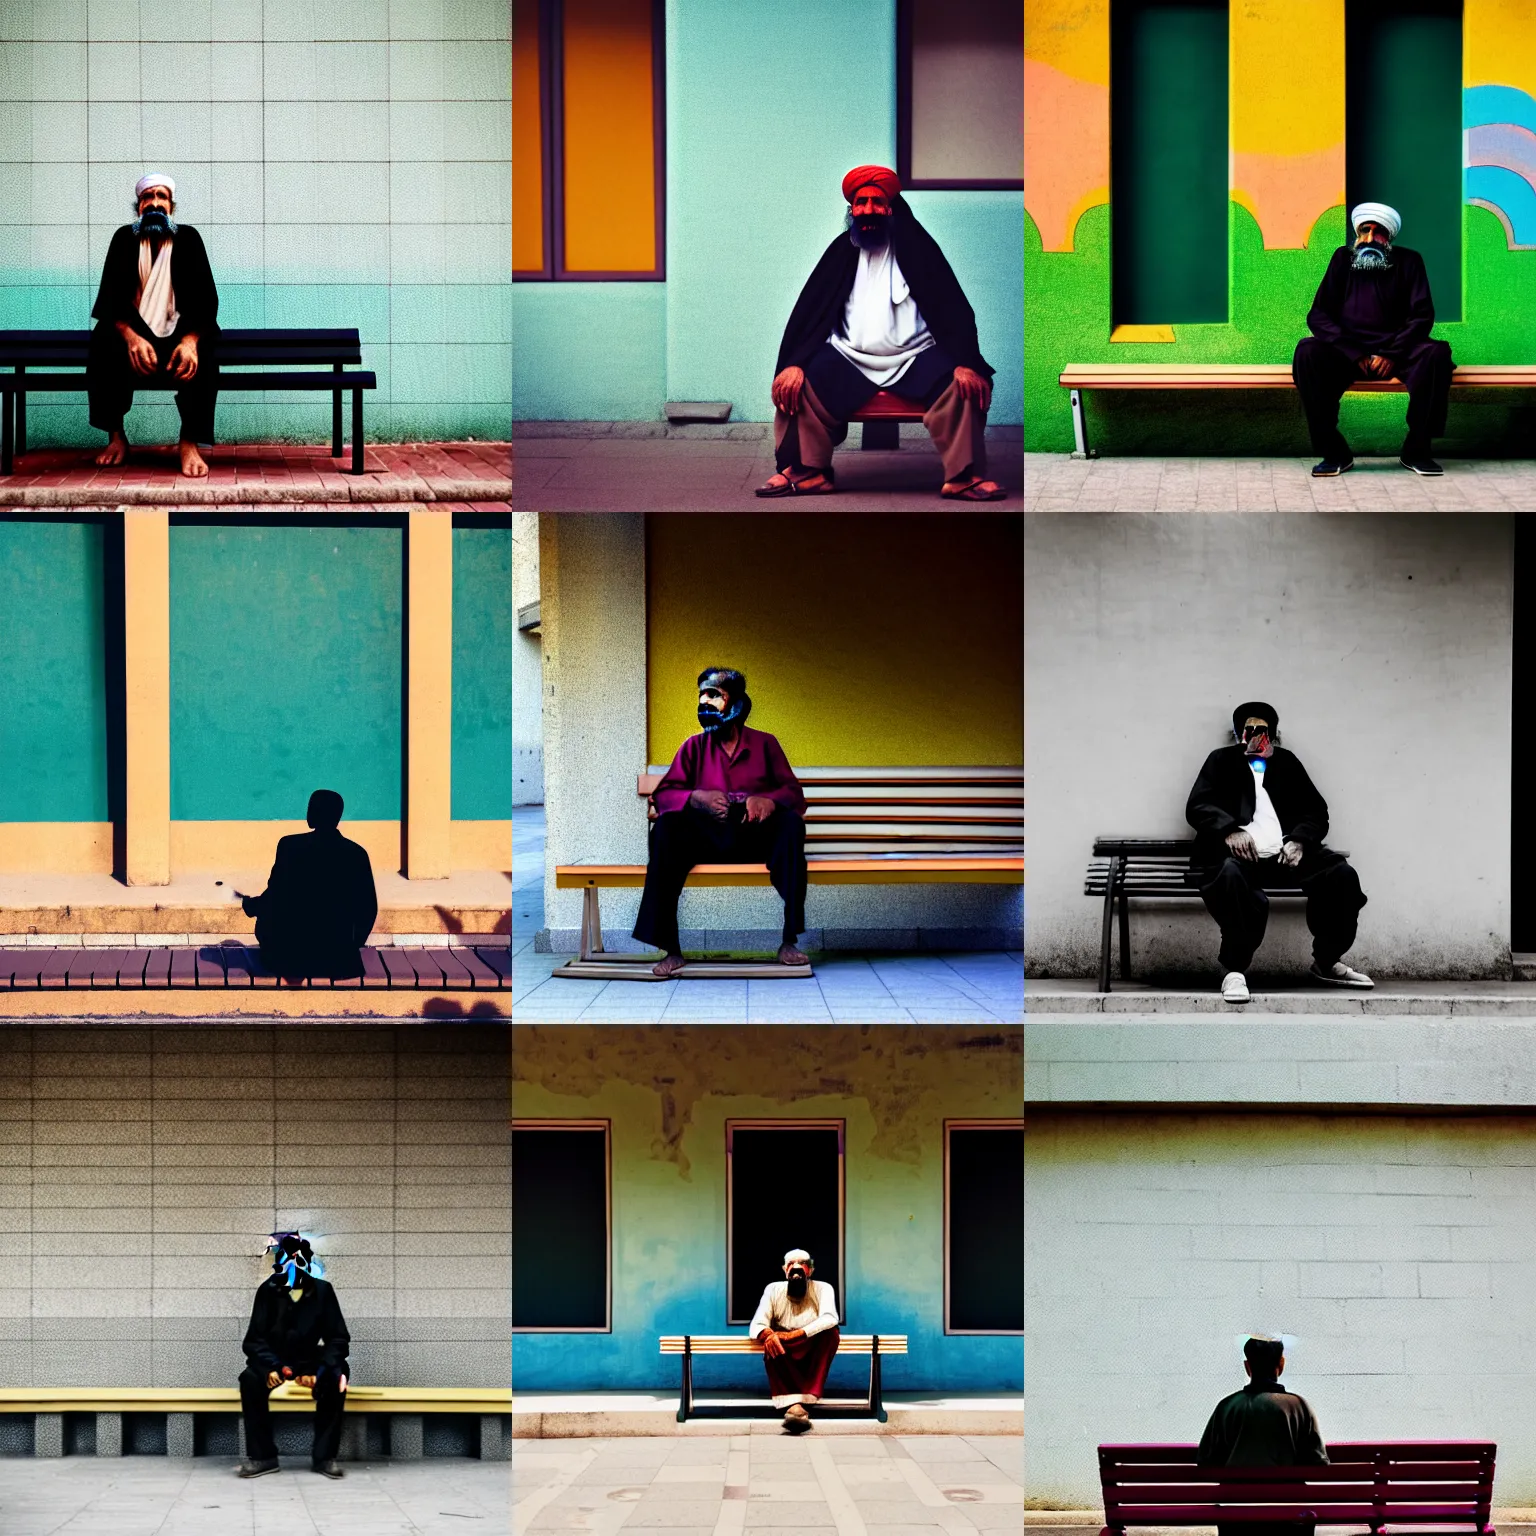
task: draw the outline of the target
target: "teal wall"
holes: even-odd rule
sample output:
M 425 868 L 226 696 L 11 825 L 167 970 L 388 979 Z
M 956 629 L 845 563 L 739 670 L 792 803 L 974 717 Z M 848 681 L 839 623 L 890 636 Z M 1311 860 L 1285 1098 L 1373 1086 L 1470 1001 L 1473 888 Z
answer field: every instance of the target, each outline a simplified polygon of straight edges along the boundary
M 663 283 L 599 282 L 521 282 L 512 285 L 515 336 L 512 413 L 515 420 L 660 420 L 667 395 L 665 368 L 667 286 Z
M 171 815 L 173 819 L 302 819 L 311 790 L 324 786 L 342 793 L 350 819 L 394 819 L 400 816 L 403 530 L 397 526 L 173 524 L 170 536 L 171 660 Z
M 481 523 L 456 526 L 453 532 L 453 670 L 451 814 L 456 820 L 510 819 L 512 790 L 511 720 L 512 676 L 511 518 L 498 525 Z
M 103 527 L 94 522 L 0 520 L 0 729 L 0 821 L 103 821 L 108 818 L 105 672 L 103 618 Z

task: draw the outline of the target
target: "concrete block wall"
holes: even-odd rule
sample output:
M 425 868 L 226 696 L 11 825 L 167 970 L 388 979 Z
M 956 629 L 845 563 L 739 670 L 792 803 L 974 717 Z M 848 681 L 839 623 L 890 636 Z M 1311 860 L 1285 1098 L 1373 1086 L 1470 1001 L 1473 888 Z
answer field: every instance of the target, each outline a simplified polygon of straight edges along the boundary
M 265 1277 L 263 1236 L 278 1227 L 312 1231 L 349 1323 L 354 1380 L 370 1385 L 503 1387 L 510 1378 L 510 1150 L 507 1126 L 509 1051 L 506 1027 L 36 1027 L 0 1030 L 0 1234 L 7 1260 L 0 1278 L 0 1384 L 8 1386 L 232 1385 L 244 1362 L 240 1347 L 255 1288 Z

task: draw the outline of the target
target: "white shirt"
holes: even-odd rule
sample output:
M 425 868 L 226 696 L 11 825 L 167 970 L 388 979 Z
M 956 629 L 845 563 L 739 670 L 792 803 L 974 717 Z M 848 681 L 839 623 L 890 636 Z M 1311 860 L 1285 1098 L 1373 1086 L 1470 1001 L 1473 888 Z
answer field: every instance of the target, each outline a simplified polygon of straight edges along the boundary
M 1276 856 L 1282 851 L 1284 840 L 1277 814 L 1264 786 L 1265 762 L 1264 758 L 1254 757 L 1248 762 L 1254 779 L 1256 805 L 1254 820 L 1241 829 L 1253 838 L 1259 857 Z
M 935 345 L 888 242 L 878 250 L 861 249 L 852 289 L 846 305 L 842 327 L 827 339 L 874 384 L 884 388 L 894 383 L 920 353 Z
M 784 1280 L 771 1283 L 765 1288 L 749 1327 L 749 1337 L 756 1339 L 764 1328 L 772 1327 L 776 1332 L 802 1329 L 808 1337 L 839 1325 L 839 1320 L 834 1287 L 829 1283 L 808 1280 L 806 1296 L 797 1302 L 788 1296 L 788 1282 Z

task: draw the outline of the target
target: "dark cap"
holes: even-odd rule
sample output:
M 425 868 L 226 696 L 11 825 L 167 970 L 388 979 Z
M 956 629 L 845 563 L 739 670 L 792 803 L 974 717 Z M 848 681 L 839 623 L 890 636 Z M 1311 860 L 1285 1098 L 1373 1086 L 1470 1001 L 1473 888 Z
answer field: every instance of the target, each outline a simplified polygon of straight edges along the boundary
M 1240 735 L 1245 721 L 1252 717 L 1265 718 L 1272 732 L 1278 728 L 1278 712 L 1269 704 L 1259 701 L 1249 701 L 1238 706 L 1233 713 L 1233 733 Z

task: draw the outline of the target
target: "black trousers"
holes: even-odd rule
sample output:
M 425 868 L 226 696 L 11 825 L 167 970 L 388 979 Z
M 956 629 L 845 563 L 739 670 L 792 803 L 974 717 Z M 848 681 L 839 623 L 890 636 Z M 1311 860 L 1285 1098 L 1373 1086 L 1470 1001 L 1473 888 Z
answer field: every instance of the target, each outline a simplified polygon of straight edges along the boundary
M 1361 380 L 1357 364 L 1330 343 L 1308 335 L 1298 342 L 1293 359 L 1293 379 L 1300 394 L 1314 452 L 1323 459 L 1346 460 L 1351 454 L 1347 443 L 1338 429 L 1339 404 L 1344 391 Z M 1454 362 L 1449 344 L 1431 338 L 1405 354 L 1390 356 L 1396 376 L 1406 385 L 1409 397 L 1407 420 L 1408 447 L 1428 455 L 1431 439 L 1444 434 Z
M 108 432 L 122 431 L 126 413 L 131 407 L 136 386 L 150 381 L 133 370 L 129 362 L 127 345 L 113 323 L 102 321 L 92 330 L 86 370 L 90 425 Z M 216 336 L 200 336 L 198 343 L 198 370 L 192 380 L 179 385 L 175 393 L 181 422 L 181 439 L 196 443 L 214 442 L 214 418 L 219 379 Z M 183 329 L 180 325 L 165 339 L 140 331 L 154 345 L 160 367 L 153 379 L 162 383 L 170 377 L 164 370 L 172 352 L 183 336 Z
M 250 1365 L 238 1376 L 245 1428 L 247 1456 L 253 1460 L 277 1459 L 277 1448 L 272 1434 L 267 1373 L 259 1367 Z M 337 1457 L 346 1397 L 340 1386 L 341 1369 L 333 1367 L 315 1371 L 317 1379 L 313 1392 L 315 1400 L 312 1463 L 317 1466 Z M 312 1373 L 310 1367 L 293 1366 L 295 1375 Z
M 1224 971 L 1246 972 L 1265 935 L 1270 901 L 1262 885 L 1297 883 L 1306 897 L 1306 923 L 1313 937 L 1313 958 L 1325 970 L 1346 955 L 1356 939 L 1358 912 L 1366 904 L 1357 873 L 1342 855 L 1323 847 L 1306 849 L 1299 865 L 1293 869 L 1281 865 L 1277 857 L 1251 861 L 1228 857 L 1221 865 L 1196 872 L 1202 899 L 1221 930 L 1219 961 Z
M 692 807 L 661 815 L 651 830 L 647 874 L 633 937 L 671 954 L 680 952 L 677 906 L 689 871 L 698 863 L 766 863 L 773 886 L 785 902 L 783 942 L 793 943 L 804 930 L 807 877 L 805 854 L 805 823 L 801 817 L 779 807 L 766 822 L 746 823 L 743 804 L 733 803 L 724 822 Z

